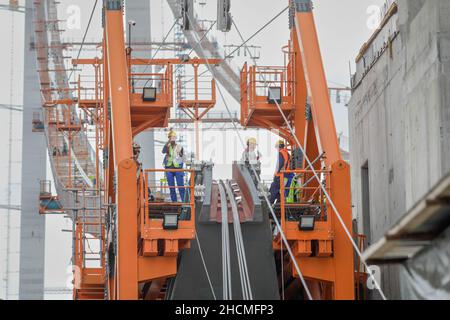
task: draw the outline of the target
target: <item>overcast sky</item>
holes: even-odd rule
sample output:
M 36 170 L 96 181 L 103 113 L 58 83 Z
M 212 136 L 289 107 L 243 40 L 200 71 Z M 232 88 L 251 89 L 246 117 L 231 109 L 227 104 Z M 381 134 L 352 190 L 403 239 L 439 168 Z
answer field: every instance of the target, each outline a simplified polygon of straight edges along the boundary
M 377 16 L 376 7 L 382 5 L 383 0 L 314 0 L 316 22 L 327 78 L 330 86 L 349 86 L 349 63 L 354 71 L 354 60 L 362 44 L 368 39 L 376 24 Z M 0 10 L 1 49 L 0 54 L 0 104 L 21 104 L 23 95 L 23 56 L 24 40 L 23 15 Z M 70 225 L 60 217 L 47 217 L 46 276 L 45 281 L 47 287 L 65 287 L 67 278 L 67 268 L 70 262 L 70 235 L 60 231 Z M 258 0 L 232 0 L 232 14 L 235 22 L 245 38 L 251 35 L 277 13 L 287 6 L 288 1 Z M 287 14 L 285 13 L 260 34 L 252 40 L 251 44 L 262 46 L 260 65 L 278 65 L 283 63 L 281 49 L 287 42 L 289 35 Z M 80 26 L 63 24 L 61 29 L 66 29 L 64 38 L 80 41 L 85 30 L 94 0 L 61 0 L 59 11 L 60 19 L 67 19 L 80 12 Z M 7 192 L 9 119 L 9 112 L 0 108 L 0 177 L 0 204 L 6 203 Z M 152 39 L 159 42 L 172 25 L 173 21 L 172 13 L 164 0 L 151 0 Z M 13 114 L 12 138 L 13 152 L 12 183 L 20 182 L 21 138 L 21 114 Z M 12 285 L 17 287 L 17 260 L 19 213 L 11 213 L 12 236 L 10 254 Z M 0 209 L 0 299 L 4 296 L 5 243 L 5 210 Z M 345 105 L 333 103 L 337 130 L 348 134 L 347 113 Z M 101 22 L 99 6 L 87 37 L 88 41 L 101 38 Z M 240 152 L 240 147 L 235 147 L 233 154 L 223 147 L 216 155 L 218 162 L 229 164 Z M 203 19 L 215 19 L 216 0 L 206 0 L 207 5 L 202 9 L 196 10 Z M 235 30 L 225 35 L 213 32 L 221 44 L 239 44 L 240 40 Z M 20 194 L 20 187 L 14 183 L 12 191 L 12 204 L 19 204 Z M 270 176 L 275 162 L 271 159 L 266 159 L 264 173 Z M 233 132 L 221 138 L 236 145 L 238 140 Z M 261 146 L 263 153 L 269 158 L 273 147 L 270 143 Z M 233 110 L 238 110 L 238 104 L 227 96 L 227 102 Z M 245 132 L 242 136 L 256 135 L 264 140 L 269 139 L 261 133 Z M 234 62 L 236 66 L 241 67 L 244 60 L 237 57 Z M 13 289 L 11 298 L 16 298 L 17 288 Z M 223 109 L 223 102 L 218 102 L 217 109 Z M 206 149 L 204 156 L 208 161 L 210 155 Z M 0 4 L 7 4 L 8 0 L 0 0 Z M 164 53 L 167 58 L 170 53 Z

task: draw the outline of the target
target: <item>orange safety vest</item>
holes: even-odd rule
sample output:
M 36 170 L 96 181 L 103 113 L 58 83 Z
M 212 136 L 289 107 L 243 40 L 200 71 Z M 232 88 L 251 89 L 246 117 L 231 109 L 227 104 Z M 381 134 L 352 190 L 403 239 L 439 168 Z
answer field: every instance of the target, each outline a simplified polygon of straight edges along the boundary
M 281 169 L 280 171 L 285 170 L 289 170 L 290 166 L 290 157 L 289 153 L 287 149 L 283 148 L 284 149 L 280 149 L 279 151 L 281 154 L 284 160 L 284 165 Z M 279 172 L 277 172 L 276 175 L 277 176 L 281 177 L 281 173 Z

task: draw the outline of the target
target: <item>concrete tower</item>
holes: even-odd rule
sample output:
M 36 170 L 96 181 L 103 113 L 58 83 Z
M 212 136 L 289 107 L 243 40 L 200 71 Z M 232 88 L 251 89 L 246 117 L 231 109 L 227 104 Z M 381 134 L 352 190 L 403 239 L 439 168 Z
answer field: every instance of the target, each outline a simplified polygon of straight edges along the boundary
M 129 0 L 125 1 L 127 29 L 127 39 L 129 34 L 129 21 L 133 21 L 137 24 L 131 27 L 131 43 L 146 43 L 150 44 L 151 38 L 150 1 L 136 1 Z M 153 131 L 144 131 L 135 138 L 135 142 L 139 143 L 141 147 L 141 159 L 144 168 L 155 168 L 155 158 L 154 154 L 155 150 L 154 135 Z M 151 58 L 151 46 L 143 46 L 139 45 L 139 51 L 133 51 L 133 58 Z M 146 66 L 134 66 L 134 72 L 151 72 L 150 67 L 146 69 Z M 141 87 L 146 83 L 141 81 L 135 84 L 136 87 Z
M 41 102 L 40 88 L 36 63 L 36 54 L 29 44 L 34 41 L 33 12 L 33 0 L 26 0 L 24 51 L 24 75 L 23 122 L 23 128 L 21 202 L 20 249 L 19 299 L 44 299 L 44 272 L 45 250 L 45 217 L 39 215 L 39 204 L 40 180 L 46 177 L 46 145 L 44 133 L 32 131 L 33 113 L 40 110 Z

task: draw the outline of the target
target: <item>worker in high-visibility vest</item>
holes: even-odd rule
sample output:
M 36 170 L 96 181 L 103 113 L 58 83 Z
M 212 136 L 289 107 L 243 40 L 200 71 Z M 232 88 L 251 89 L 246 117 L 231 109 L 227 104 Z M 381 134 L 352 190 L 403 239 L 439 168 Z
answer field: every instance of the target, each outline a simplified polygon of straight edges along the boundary
M 183 165 L 185 160 L 185 155 L 183 147 L 176 143 L 176 133 L 171 130 L 168 135 L 168 141 L 163 148 L 162 152 L 165 156 L 163 163 L 165 168 L 169 170 L 172 169 L 183 169 Z M 175 187 L 175 180 L 178 188 L 170 188 L 170 194 L 172 202 L 177 202 L 177 198 L 176 189 L 178 189 L 182 203 L 185 199 L 184 176 L 184 172 L 167 171 L 166 173 L 168 185 L 171 187 Z
M 138 161 L 141 151 L 141 146 L 137 143 L 133 143 L 133 157 L 135 161 Z
M 283 140 L 278 140 L 275 146 L 278 150 L 278 158 L 276 170 L 274 175 L 274 179 L 270 187 L 270 203 L 273 204 L 278 198 L 280 194 L 281 171 L 290 169 L 291 156 L 290 155 Z M 293 174 L 284 174 L 284 179 L 285 185 L 290 186 Z M 287 196 L 289 192 L 289 189 L 285 189 L 285 196 Z
M 242 161 L 254 165 L 260 165 L 262 156 L 260 152 L 257 149 L 257 139 L 252 137 L 247 140 L 247 144 L 246 147 L 243 152 L 242 157 Z
M 96 185 L 96 176 L 93 174 L 89 174 L 88 177 L 91 182 L 94 188 Z
M 299 188 L 301 185 L 300 180 L 301 176 L 297 175 L 292 178 L 291 182 L 288 186 L 289 186 L 288 194 L 286 198 L 286 203 L 291 204 L 296 202 L 300 200 L 301 198 L 301 189 Z

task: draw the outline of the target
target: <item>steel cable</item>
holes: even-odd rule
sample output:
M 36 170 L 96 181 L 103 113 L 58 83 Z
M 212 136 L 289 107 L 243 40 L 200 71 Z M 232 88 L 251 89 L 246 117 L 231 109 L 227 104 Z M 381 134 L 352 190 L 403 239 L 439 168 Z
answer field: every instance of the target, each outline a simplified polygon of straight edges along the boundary
M 232 300 L 231 274 L 230 254 L 229 237 L 228 212 L 228 208 L 226 198 L 226 194 L 223 185 L 220 183 L 218 184 L 221 201 L 221 209 L 222 215 L 221 219 L 222 225 L 222 260 L 223 282 L 223 300 Z
M 86 39 L 87 34 L 89 30 L 94 13 L 98 2 L 98 0 L 96 0 L 92 9 L 88 23 L 88 24 L 85 30 L 81 44 L 77 55 L 77 60 L 79 59 L 82 49 Z M 74 69 L 72 69 L 70 74 L 69 75 L 68 79 L 70 82 L 70 79 L 74 71 Z
M 305 280 L 300 269 L 287 239 L 281 227 L 274 211 L 271 205 L 266 193 L 263 193 L 263 196 L 268 205 L 270 212 L 277 227 L 280 232 L 280 236 L 286 247 L 292 260 L 292 261 L 309 300 L 313 300 L 313 298 Z M 217 86 L 220 96 L 229 115 L 231 119 L 232 118 L 232 114 L 225 99 L 220 86 Z M 233 126 L 237 134 L 241 144 L 242 148 L 244 149 L 246 145 L 241 135 L 234 119 L 232 119 Z M 256 169 L 252 163 L 250 163 L 250 166 L 257 179 L 259 185 L 261 184 L 261 180 L 257 173 Z M 208 71 L 210 71 L 214 79 L 217 80 L 214 74 L 211 66 L 207 60 Z
M 151 57 L 150 61 L 154 59 L 156 55 L 165 43 L 168 37 L 175 26 L 177 24 L 177 20 L 176 19 L 172 26 L 169 30 L 166 35 L 163 39 L 161 43 L 158 47 L 157 49 Z M 147 70 L 150 64 L 147 64 L 142 73 L 145 73 Z M 146 86 L 150 80 L 149 78 L 144 85 L 143 87 L 147 87 Z M 131 46 L 131 39 L 129 40 L 130 44 L 130 48 Z M 140 60 L 139 58 L 138 60 Z
M 234 195 L 233 191 L 228 180 L 225 186 L 230 201 L 233 217 L 233 223 L 235 235 L 236 248 L 237 252 L 238 262 L 240 269 L 241 282 L 244 300 L 252 300 L 253 298 L 249 277 L 245 249 L 243 241 L 242 232 L 238 211 L 237 204 Z
M 206 274 L 207 278 L 211 291 L 214 300 L 217 300 L 213 287 L 211 280 L 206 264 L 200 242 L 197 231 L 196 229 L 195 233 L 196 237 L 196 241 L 199 248 L 199 251 L 204 269 Z
M 361 251 L 359 249 L 350 233 L 334 203 L 325 187 L 322 183 L 317 172 L 313 166 L 311 162 L 304 149 L 300 143 L 292 127 L 281 108 L 277 100 L 273 99 L 288 128 L 295 140 L 306 160 L 308 165 L 306 168 L 310 168 L 315 178 L 318 182 L 325 196 L 329 201 L 330 205 L 335 213 L 339 221 L 351 243 L 355 251 L 368 271 L 371 270 L 370 269 L 362 255 Z M 387 300 L 386 296 L 375 278 L 371 272 L 369 272 L 371 280 L 374 281 L 375 287 L 379 292 L 383 300 Z M 297 23 L 295 23 L 299 45 L 301 49 L 302 59 L 305 62 L 304 51 L 302 47 L 302 42 L 300 38 L 300 29 Z M 308 78 L 307 72 L 305 72 L 306 81 L 307 85 L 308 96 L 311 96 L 311 91 L 310 84 Z M 233 20 L 233 24 L 238 32 L 241 38 L 243 38 L 237 27 Z M 258 67 L 255 59 L 252 60 L 257 68 Z M 264 76 L 265 85 L 267 85 L 267 82 Z M 247 46 L 246 45 L 246 49 L 249 50 Z
M 273 22 L 286 11 L 290 8 L 288 6 L 285 8 L 272 18 L 265 24 L 259 29 L 255 32 L 246 40 L 242 39 L 243 43 L 237 47 L 230 53 L 224 57 L 224 60 L 230 58 L 231 58 L 232 53 L 233 54 L 257 35 L 261 32 Z M 209 70 L 206 70 L 199 74 L 199 77 L 206 73 Z M 201 45 L 200 41 L 198 45 Z M 191 81 L 193 79 L 191 79 L 187 81 Z M 187 82 L 186 80 L 184 83 Z

